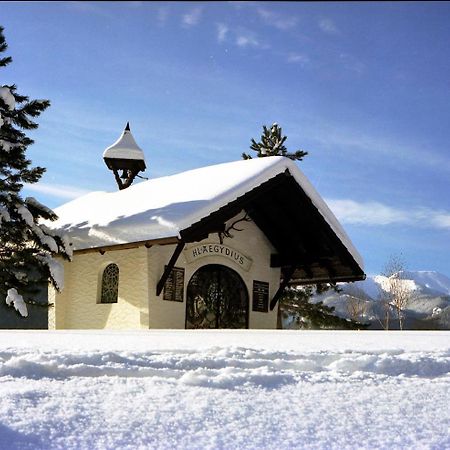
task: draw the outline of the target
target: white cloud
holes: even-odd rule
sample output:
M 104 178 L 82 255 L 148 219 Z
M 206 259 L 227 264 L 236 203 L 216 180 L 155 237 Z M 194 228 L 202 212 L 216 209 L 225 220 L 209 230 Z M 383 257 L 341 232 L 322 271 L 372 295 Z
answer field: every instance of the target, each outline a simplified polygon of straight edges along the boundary
M 186 27 L 192 27 L 197 25 L 200 21 L 202 13 L 202 8 L 198 7 L 196 7 L 189 12 L 183 15 L 182 20 L 182 24 Z
M 410 209 L 405 209 L 393 207 L 379 202 L 359 202 L 348 199 L 327 199 L 327 204 L 341 222 L 349 224 L 376 226 L 394 225 L 396 224 L 430 228 L 446 229 L 450 230 L 450 212 L 435 210 L 429 208 L 417 207 Z
M 240 27 L 236 28 L 232 27 L 223 23 L 216 23 L 216 37 L 218 42 L 222 43 L 226 41 L 231 44 L 235 45 L 242 48 L 249 48 L 251 47 L 266 50 L 270 49 L 270 45 L 266 43 L 261 41 L 257 34 L 251 30 Z
M 39 193 L 46 194 L 52 197 L 64 199 L 73 199 L 89 193 L 90 191 L 80 188 L 72 186 L 56 184 L 47 184 L 40 182 L 42 183 L 29 184 L 25 184 L 24 187 L 26 190 Z
M 267 25 L 272 26 L 280 30 L 286 30 L 295 27 L 297 24 L 297 18 L 293 16 L 287 16 L 262 7 L 258 7 L 256 11 L 263 20 Z
M 307 55 L 298 53 L 290 53 L 287 57 L 287 62 L 290 63 L 297 63 L 303 65 L 305 65 L 309 63 L 310 61 L 310 59 Z
M 330 207 L 335 213 L 339 220 L 344 223 L 374 225 L 385 225 L 397 223 L 403 223 L 407 220 L 407 216 L 401 211 L 378 202 L 369 202 L 361 203 L 348 199 L 334 200 L 328 199 L 327 202 Z
M 255 36 L 247 34 L 238 34 L 236 37 L 236 44 L 240 47 L 260 47 L 261 45 L 259 41 Z
M 432 222 L 436 227 L 441 228 L 446 228 L 450 229 L 450 213 L 437 213 L 431 218 Z
M 330 34 L 338 34 L 339 30 L 335 24 L 331 19 L 327 18 L 323 18 L 321 19 L 320 19 L 318 24 L 320 29 L 324 32 Z
M 224 42 L 228 33 L 229 29 L 228 26 L 222 23 L 218 23 L 217 26 L 217 39 L 219 43 Z

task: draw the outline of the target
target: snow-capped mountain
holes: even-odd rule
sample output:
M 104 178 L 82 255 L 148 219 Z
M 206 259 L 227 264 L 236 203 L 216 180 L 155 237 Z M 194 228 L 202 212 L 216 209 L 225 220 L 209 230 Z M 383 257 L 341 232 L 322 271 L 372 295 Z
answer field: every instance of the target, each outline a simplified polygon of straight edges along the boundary
M 411 294 L 405 312 L 407 328 L 412 329 L 419 328 L 450 329 L 450 277 L 434 271 L 403 271 L 398 274 L 398 279 L 403 289 Z M 346 283 L 340 284 L 341 292 L 328 291 L 321 295 L 315 297 L 315 301 L 321 301 L 328 306 L 335 306 L 335 314 L 341 317 L 350 318 L 355 299 L 360 299 L 361 317 L 357 320 L 370 322 L 373 328 L 381 327 L 380 319 L 383 315 L 383 306 L 380 300 L 385 292 L 389 290 L 390 281 L 388 277 L 381 275 L 368 276 L 366 280 L 353 283 Z
M 401 271 L 398 278 L 407 290 L 421 294 L 433 295 L 437 296 L 442 295 L 450 295 L 450 278 L 440 273 L 433 271 Z M 366 280 L 343 285 L 344 291 L 347 286 L 353 286 L 364 291 L 367 296 L 374 300 L 378 299 L 383 292 L 389 289 L 389 278 L 380 274 L 375 276 L 368 276 Z
M 450 295 L 450 278 L 444 275 L 434 271 L 403 271 L 402 274 L 402 278 L 406 280 L 410 280 L 414 282 L 418 288 L 424 291 L 428 291 L 446 295 Z

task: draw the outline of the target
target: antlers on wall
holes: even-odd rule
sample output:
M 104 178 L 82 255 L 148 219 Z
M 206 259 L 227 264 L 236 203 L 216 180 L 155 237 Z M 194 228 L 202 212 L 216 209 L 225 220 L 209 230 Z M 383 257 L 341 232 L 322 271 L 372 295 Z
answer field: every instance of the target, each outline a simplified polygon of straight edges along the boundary
M 218 232 L 218 233 L 220 244 L 223 244 L 224 237 L 229 238 L 234 238 L 230 231 L 243 231 L 243 229 L 237 228 L 236 227 L 237 224 L 241 222 L 251 222 L 251 218 L 249 217 L 247 213 L 245 213 L 244 217 L 238 219 L 230 224 L 224 231 Z

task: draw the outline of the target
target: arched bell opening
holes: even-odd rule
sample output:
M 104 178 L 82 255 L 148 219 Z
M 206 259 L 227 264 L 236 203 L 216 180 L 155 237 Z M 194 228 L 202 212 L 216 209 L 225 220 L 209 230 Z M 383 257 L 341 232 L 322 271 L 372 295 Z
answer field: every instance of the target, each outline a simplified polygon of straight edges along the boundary
M 243 329 L 248 328 L 249 306 L 249 297 L 246 285 L 238 273 L 226 266 L 215 264 L 210 264 L 202 267 L 196 271 L 189 281 L 187 289 L 186 314 L 185 329 L 215 329 L 220 328 Z

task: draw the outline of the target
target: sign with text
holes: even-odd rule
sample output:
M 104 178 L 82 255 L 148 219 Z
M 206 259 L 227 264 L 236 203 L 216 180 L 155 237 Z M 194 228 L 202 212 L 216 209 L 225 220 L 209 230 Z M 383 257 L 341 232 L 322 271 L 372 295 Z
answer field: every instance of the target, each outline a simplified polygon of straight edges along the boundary
M 241 252 L 228 246 L 219 244 L 202 244 L 187 249 L 184 251 L 186 259 L 189 263 L 208 256 L 217 256 L 227 258 L 246 271 L 248 271 L 252 264 L 252 260 Z
M 253 311 L 264 312 L 268 312 L 269 298 L 269 283 L 267 282 L 253 280 L 253 288 L 252 309 Z
M 184 290 L 184 268 L 180 268 L 174 267 L 170 273 L 164 285 L 164 289 L 163 298 L 165 300 L 172 301 L 183 302 Z

